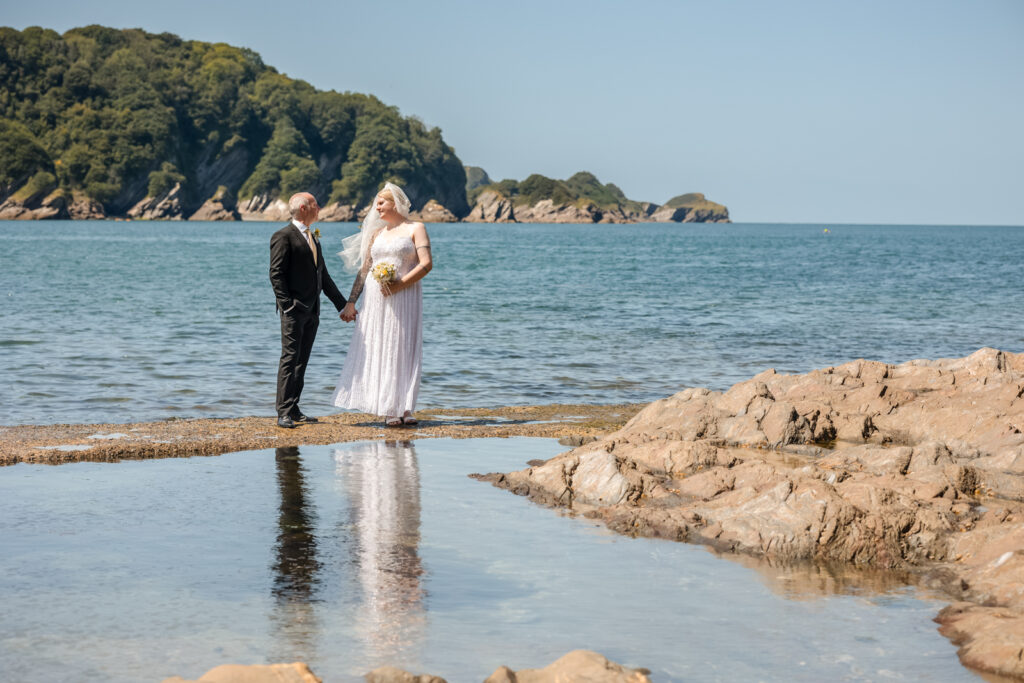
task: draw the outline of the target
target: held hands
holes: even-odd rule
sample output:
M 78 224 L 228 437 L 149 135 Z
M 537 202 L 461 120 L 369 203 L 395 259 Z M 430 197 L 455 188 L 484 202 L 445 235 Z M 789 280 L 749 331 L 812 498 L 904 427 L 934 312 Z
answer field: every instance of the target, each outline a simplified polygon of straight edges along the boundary
M 351 322 L 355 320 L 358 313 L 353 302 L 348 302 L 341 312 L 340 317 L 343 321 L 347 322 Z

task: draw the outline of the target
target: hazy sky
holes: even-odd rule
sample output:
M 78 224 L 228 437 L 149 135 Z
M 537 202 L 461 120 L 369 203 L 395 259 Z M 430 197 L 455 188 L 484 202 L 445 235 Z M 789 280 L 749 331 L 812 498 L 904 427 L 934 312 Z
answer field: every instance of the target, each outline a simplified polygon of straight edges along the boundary
M 320 88 L 371 93 L 441 129 L 464 163 L 484 167 L 493 178 L 523 178 L 535 172 L 561 179 L 583 169 L 620 186 L 630 198 L 661 203 L 675 195 L 696 190 L 727 206 L 738 222 L 1024 224 L 1024 0 L 680 1 L 583 0 L 427 2 L 423 0 L 264 2 L 81 0 L 2 1 L 0 23 L 20 29 L 36 24 L 60 31 L 90 23 L 173 32 L 187 39 L 224 42 L 255 49 L 268 65 Z

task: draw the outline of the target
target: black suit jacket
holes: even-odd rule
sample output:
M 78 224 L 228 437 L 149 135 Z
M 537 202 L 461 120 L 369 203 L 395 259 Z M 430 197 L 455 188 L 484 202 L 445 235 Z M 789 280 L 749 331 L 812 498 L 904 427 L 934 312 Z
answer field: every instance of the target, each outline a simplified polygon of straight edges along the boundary
M 279 310 L 285 313 L 308 312 L 319 314 L 320 291 L 325 293 L 339 311 L 345 307 L 346 300 L 334 283 L 327 269 L 319 242 L 314 236 L 313 240 L 317 251 L 316 263 L 307 242 L 298 228 L 290 223 L 272 235 L 270 243 L 270 265 L 269 274 Z

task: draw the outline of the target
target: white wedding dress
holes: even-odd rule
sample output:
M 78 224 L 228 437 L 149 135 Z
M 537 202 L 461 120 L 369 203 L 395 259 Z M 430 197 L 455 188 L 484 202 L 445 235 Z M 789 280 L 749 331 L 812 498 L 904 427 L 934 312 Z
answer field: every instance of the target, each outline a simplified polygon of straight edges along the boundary
M 357 316 L 355 328 L 332 402 L 334 406 L 382 416 L 400 416 L 415 409 L 421 378 L 422 344 L 422 288 L 419 282 L 388 297 L 383 296 L 380 285 L 371 275 L 367 275 L 363 292 L 363 305 Z M 393 263 L 400 278 L 417 265 L 418 260 L 409 225 L 404 224 L 394 228 L 381 230 L 370 249 L 371 267 L 382 262 Z

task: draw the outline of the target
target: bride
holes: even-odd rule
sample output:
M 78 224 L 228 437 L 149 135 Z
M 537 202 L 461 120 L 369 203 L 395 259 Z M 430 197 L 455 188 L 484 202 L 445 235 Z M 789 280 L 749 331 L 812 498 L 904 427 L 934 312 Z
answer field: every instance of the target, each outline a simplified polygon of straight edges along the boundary
M 340 316 L 347 321 L 356 320 L 356 325 L 332 401 L 335 407 L 352 409 L 384 417 L 386 426 L 411 425 L 418 423 L 413 416 L 421 379 L 422 339 L 422 288 L 419 281 L 433 268 L 429 238 L 423 223 L 409 221 L 410 201 L 400 187 L 388 182 L 378 194 L 358 233 L 344 240 L 341 255 L 348 270 L 358 272 L 346 305 Z M 366 299 L 357 317 L 355 303 L 364 291 Z

